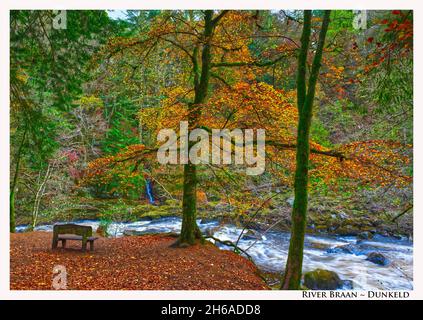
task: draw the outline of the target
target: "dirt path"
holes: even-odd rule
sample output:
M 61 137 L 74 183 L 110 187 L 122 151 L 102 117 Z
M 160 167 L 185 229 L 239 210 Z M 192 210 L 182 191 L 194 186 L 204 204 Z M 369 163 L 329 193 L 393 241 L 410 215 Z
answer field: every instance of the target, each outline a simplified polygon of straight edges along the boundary
M 151 236 L 137 236 L 112 239 L 101 238 L 96 241 L 96 248 L 94 252 L 80 252 L 80 242 L 70 242 L 67 249 L 50 250 L 52 233 L 47 232 L 32 232 L 11 235 L 11 265 L 10 286 L 12 290 L 52 290 L 53 267 L 57 265 L 62 265 L 66 267 L 67 275 L 67 288 L 73 290 L 252 290 L 269 289 L 256 272 L 256 267 L 246 259 L 232 252 L 220 250 L 211 244 L 186 248 L 169 248 L 176 239 L 159 235 Z

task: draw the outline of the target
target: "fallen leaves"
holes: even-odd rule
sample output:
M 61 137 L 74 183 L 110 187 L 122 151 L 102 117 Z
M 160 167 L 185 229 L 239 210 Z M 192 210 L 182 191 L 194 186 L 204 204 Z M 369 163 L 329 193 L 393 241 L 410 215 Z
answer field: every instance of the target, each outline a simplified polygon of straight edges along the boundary
M 67 276 L 67 289 L 72 290 L 258 290 L 269 289 L 257 274 L 257 268 L 246 259 L 232 252 L 220 250 L 212 244 L 198 245 L 187 248 L 171 248 L 174 238 L 157 235 L 136 236 L 111 239 L 101 238 L 96 241 L 96 248 L 94 252 L 80 252 L 80 242 L 69 243 L 68 248 L 64 250 L 60 248 L 54 251 L 50 249 L 52 233 L 43 232 L 32 232 L 19 234 L 11 234 L 10 257 L 11 261 L 10 290 L 52 290 L 53 266 L 58 265 L 66 266 Z

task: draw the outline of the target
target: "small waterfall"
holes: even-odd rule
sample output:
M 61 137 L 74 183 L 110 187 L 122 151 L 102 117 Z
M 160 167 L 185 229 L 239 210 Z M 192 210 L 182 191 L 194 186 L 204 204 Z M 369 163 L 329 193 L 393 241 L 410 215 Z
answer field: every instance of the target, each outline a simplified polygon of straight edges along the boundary
M 148 179 L 146 179 L 146 193 L 150 204 L 155 204 L 155 202 L 152 192 L 152 188 L 151 181 Z

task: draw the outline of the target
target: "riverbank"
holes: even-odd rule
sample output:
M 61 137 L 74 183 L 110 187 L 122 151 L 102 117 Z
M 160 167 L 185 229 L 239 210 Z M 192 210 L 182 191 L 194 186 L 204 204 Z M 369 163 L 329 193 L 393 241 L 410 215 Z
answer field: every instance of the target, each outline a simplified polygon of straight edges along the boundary
M 304 258 L 303 272 L 312 271 L 316 269 L 324 269 L 335 272 L 351 288 L 359 290 L 412 290 L 413 258 L 413 243 L 405 238 L 386 237 L 376 234 L 370 240 L 357 236 L 305 235 Z M 247 229 L 231 224 L 226 224 L 221 221 L 197 219 L 202 234 L 214 237 L 209 239 L 212 243 L 217 239 L 216 245 L 221 249 L 233 251 L 233 247 L 224 245 L 228 241 L 238 244 L 239 248 L 245 251 L 260 271 L 261 275 L 272 288 L 279 288 L 280 275 L 285 266 L 288 250 L 290 236 L 289 232 L 271 230 L 265 233 L 259 232 L 253 229 Z M 155 235 L 178 235 L 181 229 L 182 221 L 180 217 L 166 217 L 158 219 L 145 219 L 132 222 L 114 222 L 108 225 L 107 232 L 110 238 Z M 98 220 L 78 220 L 73 223 L 90 226 L 97 231 L 102 222 Z M 51 224 L 37 227 L 37 231 L 51 232 L 54 228 Z M 25 226 L 18 226 L 17 231 L 21 232 L 25 230 Z
M 264 290 L 269 288 L 259 276 L 257 268 L 245 258 L 230 251 L 220 250 L 212 244 L 198 245 L 187 248 L 172 248 L 171 245 L 176 239 L 171 237 L 158 235 L 135 236 L 118 238 L 101 238 L 96 241 L 96 249 L 92 252 L 81 252 L 79 242 L 70 242 L 66 250 L 61 249 L 51 250 L 51 240 L 52 234 L 48 232 L 28 232 L 24 233 L 11 234 L 10 255 L 11 253 L 10 284 L 10 290 L 52 290 L 52 276 L 54 267 L 60 265 L 66 267 L 67 277 L 67 289 L 74 290 Z
M 311 197 L 309 206 L 307 229 L 307 234 L 327 234 L 349 236 L 356 236 L 360 234 L 372 235 L 377 234 L 388 236 L 413 238 L 413 215 L 411 211 L 397 219 L 394 219 L 401 209 L 376 202 L 370 203 L 360 201 L 344 200 L 333 197 Z M 41 212 L 38 221 L 39 225 L 63 221 L 82 220 L 98 220 L 120 222 L 126 222 L 137 221 L 141 219 L 156 219 L 181 215 L 181 201 L 174 199 L 166 200 L 157 205 L 153 205 L 140 201 L 117 199 L 102 199 L 79 197 L 75 197 L 53 203 L 51 211 Z M 274 199 L 258 211 L 254 208 L 241 212 L 234 206 L 222 201 L 207 201 L 198 203 L 198 218 L 205 221 L 218 220 L 224 223 L 230 223 L 240 226 L 248 225 L 249 229 L 266 230 L 270 227 L 274 230 L 290 232 L 293 197 L 286 193 Z M 18 215 L 17 224 L 25 225 L 31 222 L 30 216 Z

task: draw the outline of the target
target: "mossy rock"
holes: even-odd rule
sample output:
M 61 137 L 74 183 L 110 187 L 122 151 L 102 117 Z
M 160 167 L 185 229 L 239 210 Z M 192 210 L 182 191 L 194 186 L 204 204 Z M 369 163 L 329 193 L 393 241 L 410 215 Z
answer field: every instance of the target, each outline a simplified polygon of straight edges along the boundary
M 359 230 L 350 225 L 346 225 L 348 226 L 341 227 L 336 230 L 336 232 L 338 235 L 347 236 L 355 236 L 361 231 Z
M 332 271 L 321 269 L 316 269 L 316 270 L 308 272 L 304 274 L 304 285 L 308 288 L 314 290 L 335 290 L 340 288 L 345 284 L 336 273 Z
M 177 199 L 168 199 L 166 200 L 165 201 L 165 205 L 172 207 L 175 207 L 180 208 L 181 206 L 181 201 Z
M 373 234 L 369 231 L 364 231 L 356 235 L 358 241 L 369 240 L 373 238 Z
M 132 211 L 133 214 L 139 216 L 149 212 L 153 210 L 154 210 L 154 206 L 149 204 L 142 204 L 134 207 Z

